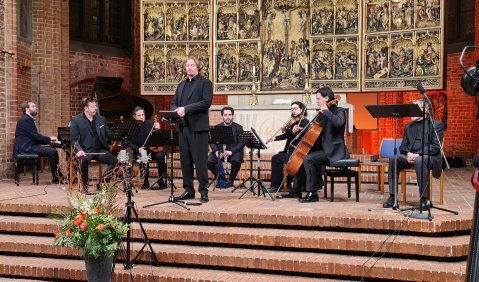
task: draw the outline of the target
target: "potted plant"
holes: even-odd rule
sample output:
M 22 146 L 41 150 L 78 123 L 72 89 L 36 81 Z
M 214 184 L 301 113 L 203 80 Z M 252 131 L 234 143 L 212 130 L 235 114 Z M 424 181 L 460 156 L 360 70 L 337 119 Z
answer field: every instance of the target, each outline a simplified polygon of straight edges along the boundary
M 121 243 L 122 237 L 129 229 L 129 225 L 123 223 L 115 213 L 117 209 L 116 193 L 117 189 L 111 188 L 104 188 L 98 193 L 91 197 L 78 193 L 69 193 L 68 197 L 69 207 L 62 220 L 59 226 L 59 231 L 55 233 L 54 245 L 67 246 L 82 249 L 85 261 L 88 281 L 111 281 L 111 276 L 112 264 L 115 253 Z

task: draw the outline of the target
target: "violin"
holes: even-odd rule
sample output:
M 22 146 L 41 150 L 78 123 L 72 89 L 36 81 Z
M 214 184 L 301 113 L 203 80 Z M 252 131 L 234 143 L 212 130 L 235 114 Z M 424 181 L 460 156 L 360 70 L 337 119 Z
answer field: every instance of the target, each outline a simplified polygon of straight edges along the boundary
M 266 144 L 270 143 L 275 137 L 279 132 L 280 130 L 284 133 L 287 129 L 292 127 L 297 124 L 299 124 L 304 117 L 304 112 L 306 109 L 306 107 L 305 107 L 300 114 L 294 117 L 292 117 L 282 126 L 266 141 Z
M 162 128 L 155 128 L 155 124 L 160 122 L 159 121 L 158 115 L 155 115 L 154 118 L 154 124 L 152 128 L 152 129 L 149 136 L 151 135 L 151 132 L 156 131 L 154 130 L 159 130 Z M 150 151 L 153 152 L 162 152 L 164 151 L 164 147 L 162 146 L 158 146 L 160 147 L 150 147 Z M 146 144 L 146 140 L 145 142 L 144 146 Z

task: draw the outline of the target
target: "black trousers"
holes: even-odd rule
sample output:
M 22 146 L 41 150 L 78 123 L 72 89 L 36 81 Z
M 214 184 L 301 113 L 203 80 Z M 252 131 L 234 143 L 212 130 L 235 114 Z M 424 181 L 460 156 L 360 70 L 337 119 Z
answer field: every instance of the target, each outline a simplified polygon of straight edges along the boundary
M 207 194 L 208 192 L 207 188 L 208 184 L 208 169 L 207 165 L 208 157 L 208 131 L 193 131 L 188 127 L 179 127 L 179 143 L 181 167 L 183 178 L 183 186 L 186 192 L 195 193 L 194 186 L 194 170 L 196 170 L 196 175 L 199 183 L 199 187 L 198 189 L 201 194 Z
M 284 175 L 284 166 L 288 161 L 290 156 L 287 152 L 281 151 L 273 156 L 271 162 L 271 186 L 279 189 L 283 181 Z M 291 190 L 291 183 L 293 180 L 293 176 L 288 175 L 286 179 L 288 190 Z
M 241 167 L 241 163 L 240 161 L 232 160 L 231 155 L 229 159 L 228 157 L 228 161 L 231 165 L 231 169 L 228 181 L 232 183 L 234 183 L 234 182 L 239 171 Z M 208 169 L 211 171 L 215 178 L 217 177 L 218 169 L 218 159 L 215 153 L 210 153 L 208 157 Z M 225 160 L 222 157 L 221 161 Z
M 150 152 L 150 156 L 152 160 L 153 160 L 158 163 L 157 164 L 158 177 L 160 177 L 167 172 L 167 154 L 164 152 Z M 144 179 L 142 184 L 148 185 L 149 183 L 149 163 L 144 164 L 142 163 L 141 162 L 140 167 L 141 177 Z
M 299 193 L 304 184 L 306 192 L 317 192 L 323 185 L 323 180 L 324 166 L 329 165 L 329 160 L 326 154 L 323 150 L 319 150 L 314 152 L 309 153 L 303 160 L 303 164 L 300 168 L 295 177 L 293 187 L 293 192 Z
M 38 155 L 41 156 L 50 158 L 49 159 L 49 163 L 52 176 L 53 180 L 62 176 L 60 172 L 58 174 L 57 171 L 58 167 L 59 159 L 58 151 L 54 148 L 48 147 L 39 147 L 38 151 Z
M 92 154 L 94 155 L 89 154 L 85 156 L 79 158 L 80 165 L 81 175 L 83 186 L 87 186 L 89 178 L 88 171 L 89 160 L 95 160 L 101 163 L 107 164 L 107 168 L 105 172 L 99 182 L 108 182 L 110 178 L 109 175 L 113 170 L 117 162 L 117 157 L 111 154 L 108 150 L 100 149 L 101 150 L 96 150 L 91 153 L 103 153 L 101 154 Z
M 429 178 L 430 169 L 432 168 L 432 158 L 430 158 L 426 155 L 417 157 L 414 164 L 407 163 L 407 156 L 400 154 L 402 155 L 397 155 L 397 167 L 396 172 L 397 178 L 394 180 L 394 158 L 389 159 L 388 179 L 389 187 L 389 191 L 390 195 L 394 195 L 394 188 L 395 186 L 397 191 L 398 180 L 399 174 L 401 170 L 406 169 L 413 167 L 416 172 L 417 182 L 419 186 L 419 193 L 422 198 L 429 198 L 429 191 L 430 187 Z M 424 167 L 424 172 L 423 178 L 421 178 L 421 167 Z

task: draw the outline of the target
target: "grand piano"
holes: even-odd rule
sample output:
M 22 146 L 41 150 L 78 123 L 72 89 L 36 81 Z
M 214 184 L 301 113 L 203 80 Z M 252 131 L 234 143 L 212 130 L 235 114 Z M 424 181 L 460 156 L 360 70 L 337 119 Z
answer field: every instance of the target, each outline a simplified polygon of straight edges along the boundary
M 135 106 L 139 106 L 145 109 L 145 119 L 151 119 L 154 109 L 152 104 L 147 100 L 141 97 L 135 96 L 121 90 L 121 86 L 123 82 L 123 78 L 119 77 L 96 77 L 93 89 L 92 96 L 97 99 L 98 103 L 99 114 L 106 117 L 108 123 L 111 125 L 122 116 L 126 119 L 131 119 L 131 113 Z M 64 147 L 65 145 L 69 145 L 69 129 L 65 127 L 58 127 L 58 138 L 62 144 L 58 144 L 54 147 Z
M 119 77 L 96 77 L 92 95 L 92 96 L 96 97 L 100 114 L 106 117 L 108 122 L 112 122 L 122 116 L 125 118 L 131 118 L 131 112 L 135 106 L 139 106 L 145 109 L 145 119 L 151 119 L 153 112 L 153 105 L 147 100 L 141 97 L 129 94 L 121 91 L 121 86 L 123 82 L 123 78 Z

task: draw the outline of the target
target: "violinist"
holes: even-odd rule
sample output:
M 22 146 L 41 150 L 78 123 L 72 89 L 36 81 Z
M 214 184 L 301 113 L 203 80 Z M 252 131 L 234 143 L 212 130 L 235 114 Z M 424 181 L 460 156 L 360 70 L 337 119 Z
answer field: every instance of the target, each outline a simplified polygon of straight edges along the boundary
M 136 139 L 132 142 L 127 141 L 126 146 L 133 149 L 137 154 L 141 154 L 142 151 L 146 150 L 147 153 L 150 154 L 151 159 L 157 162 L 158 176 L 160 178 L 158 183 L 161 190 L 167 187 L 165 180 L 161 176 L 166 173 L 167 168 L 166 165 L 166 155 L 163 151 L 159 151 L 155 152 L 151 150 L 150 146 L 148 146 L 148 139 L 151 131 L 156 129 L 160 129 L 160 125 L 158 121 L 145 120 L 145 110 L 141 107 L 137 106 L 132 110 L 132 115 L 135 120 L 142 122 Z M 144 164 L 142 162 L 140 165 L 141 177 L 144 179 L 140 189 L 154 189 L 153 187 L 150 188 L 149 181 L 149 163 Z
M 271 187 L 268 190 L 272 192 L 276 192 L 283 182 L 283 166 L 288 162 L 289 156 L 288 150 L 291 142 L 301 131 L 308 123 L 306 106 L 302 102 L 296 101 L 291 103 L 291 116 L 287 123 L 281 128 L 282 134 L 271 138 L 266 142 L 286 140 L 286 143 L 284 149 L 272 157 Z M 286 179 L 288 189 L 290 192 L 289 194 L 281 195 L 280 198 L 289 198 L 293 197 L 297 198 L 299 196 L 291 194 L 291 184 L 293 177 L 288 175 Z
M 344 136 L 346 120 L 346 114 L 344 108 L 336 106 L 337 101 L 333 91 L 328 87 L 324 87 L 316 90 L 316 100 L 319 110 L 317 115 L 305 130 L 305 134 L 313 126 L 313 122 L 317 122 L 321 128 L 321 132 L 315 141 L 308 154 L 304 157 L 302 165 L 295 177 L 293 187 L 293 191 L 297 191 L 297 193 L 301 193 L 301 185 L 302 179 L 305 179 L 305 189 L 307 193 L 305 197 L 300 199 L 300 203 L 318 202 L 319 198 L 317 191 L 319 187 L 322 187 L 322 177 L 316 177 L 323 174 L 323 166 L 327 165 L 332 162 L 349 157 L 345 144 Z

